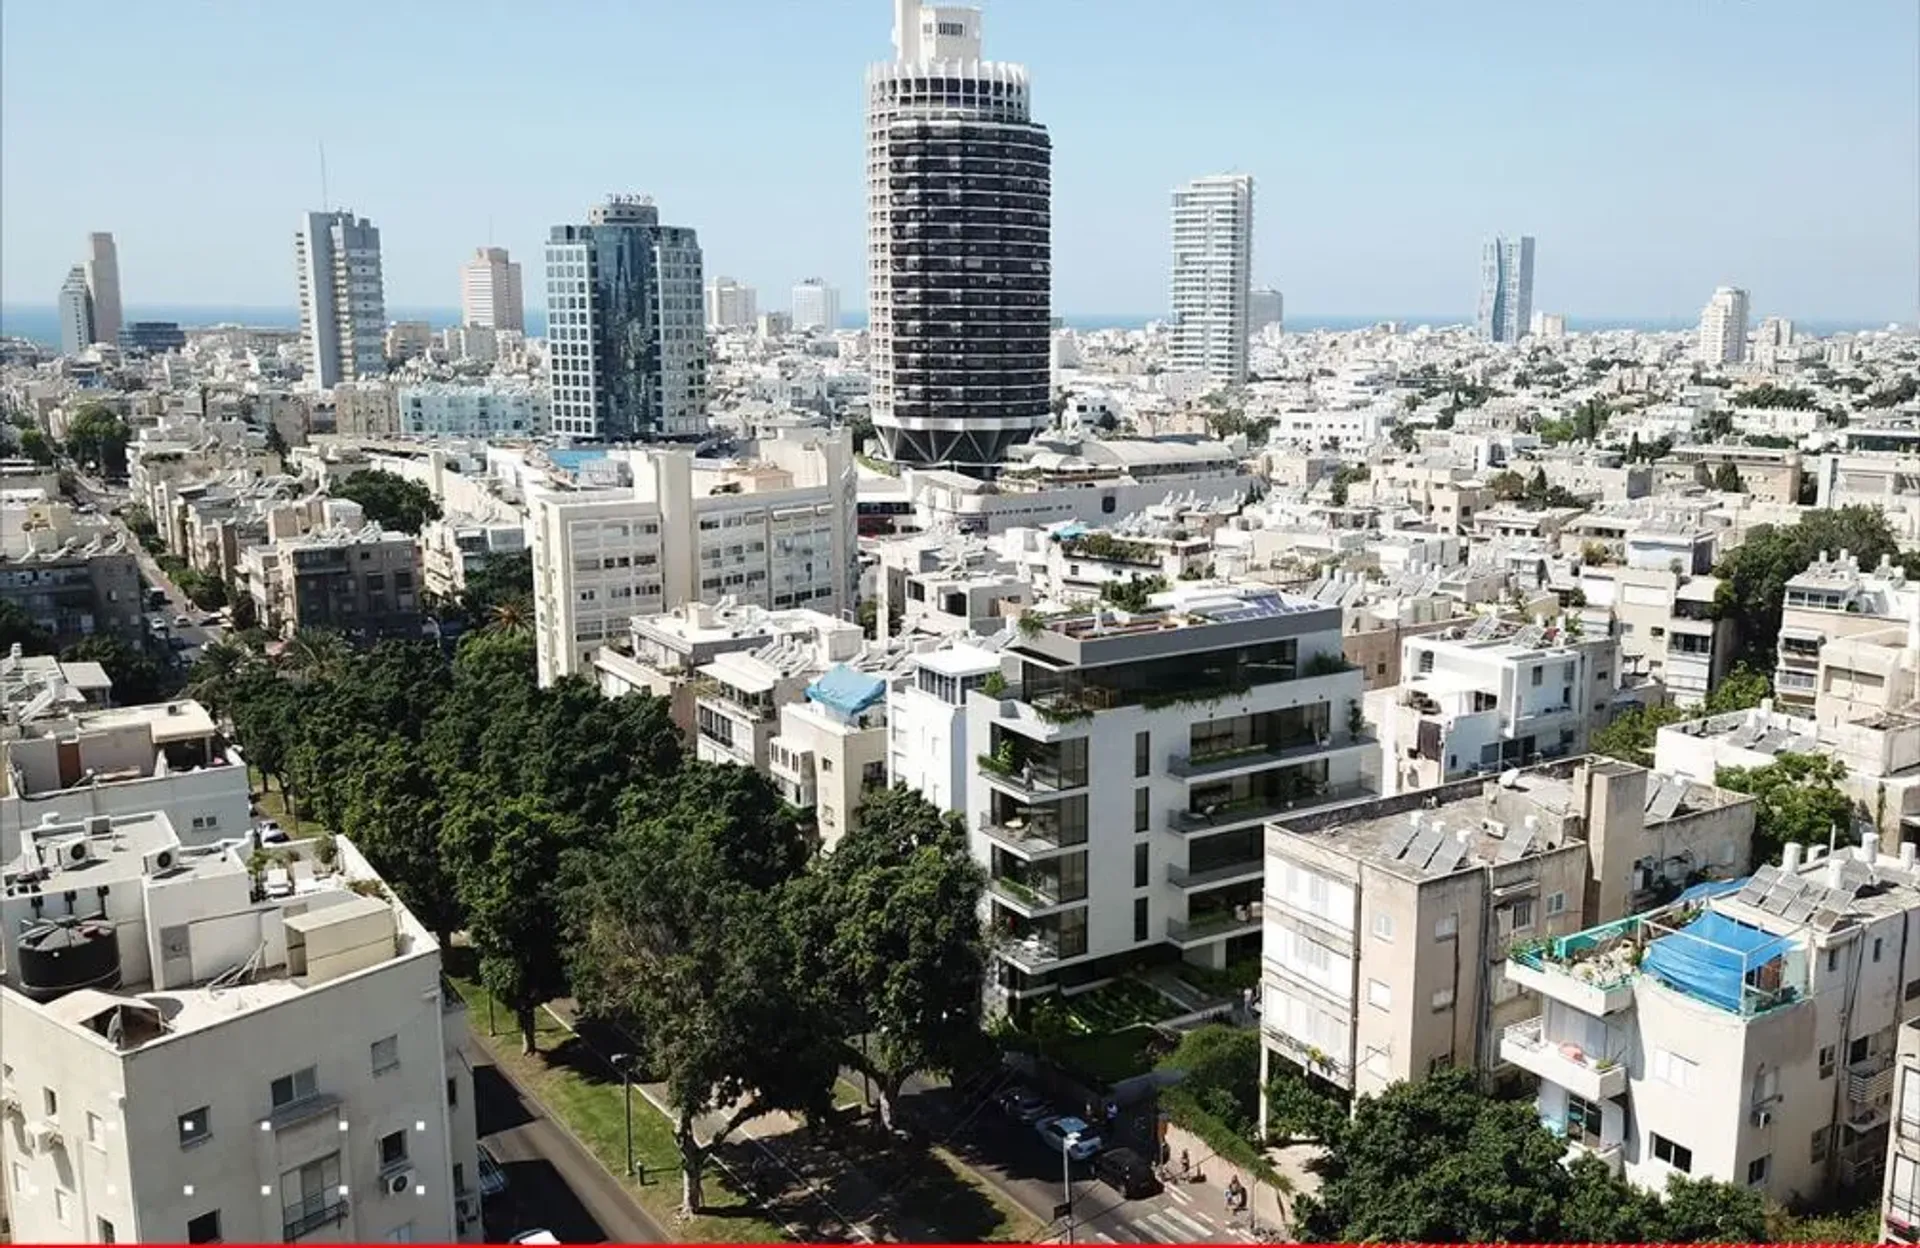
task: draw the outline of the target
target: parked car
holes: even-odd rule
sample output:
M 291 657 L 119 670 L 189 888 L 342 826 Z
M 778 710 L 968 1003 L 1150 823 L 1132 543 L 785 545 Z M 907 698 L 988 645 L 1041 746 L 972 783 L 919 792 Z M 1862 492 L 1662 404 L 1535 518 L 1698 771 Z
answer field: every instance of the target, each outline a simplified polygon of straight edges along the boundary
M 179 614 L 174 617 L 174 626 L 178 628 L 193 627 L 193 620 L 189 615 L 183 614 Z
M 1043 1118 L 1036 1125 L 1036 1130 L 1044 1142 L 1056 1153 L 1064 1148 L 1070 1158 L 1076 1161 L 1087 1161 L 1101 1151 L 1101 1141 L 1084 1120 L 1069 1116 Z M 1068 1143 L 1069 1137 L 1077 1137 Z
M 483 1199 L 495 1197 L 504 1192 L 508 1186 L 508 1177 L 488 1147 L 482 1143 L 478 1146 L 479 1168 L 479 1191 Z
M 513 1236 L 510 1242 L 517 1244 L 557 1245 L 561 1243 L 551 1231 L 543 1229 L 533 1229 Z
M 1045 1099 L 1024 1088 L 1018 1088 L 1003 1095 L 1000 1100 L 1000 1108 L 1010 1117 L 1024 1123 L 1033 1123 L 1052 1115 L 1052 1107 Z
M 1102 1152 L 1095 1161 L 1094 1170 L 1097 1177 L 1126 1198 L 1133 1199 L 1150 1197 L 1160 1192 L 1163 1186 L 1147 1159 L 1131 1148 L 1119 1147 Z

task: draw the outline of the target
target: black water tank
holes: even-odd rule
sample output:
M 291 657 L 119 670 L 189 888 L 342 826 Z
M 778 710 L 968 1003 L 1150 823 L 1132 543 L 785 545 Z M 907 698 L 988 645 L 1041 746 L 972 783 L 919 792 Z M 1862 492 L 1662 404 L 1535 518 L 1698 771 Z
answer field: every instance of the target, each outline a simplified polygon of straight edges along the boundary
M 65 920 L 46 923 L 23 934 L 18 944 L 18 973 L 23 992 L 35 1001 L 47 1001 L 81 988 L 111 989 L 120 985 L 121 966 L 114 926 L 97 920 Z

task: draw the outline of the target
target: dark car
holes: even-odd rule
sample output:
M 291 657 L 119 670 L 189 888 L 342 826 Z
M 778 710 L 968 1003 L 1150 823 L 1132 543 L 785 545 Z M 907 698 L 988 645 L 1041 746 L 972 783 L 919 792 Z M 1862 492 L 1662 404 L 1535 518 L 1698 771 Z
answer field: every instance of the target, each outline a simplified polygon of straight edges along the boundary
M 1146 1158 L 1130 1148 L 1118 1147 L 1101 1152 L 1094 1161 L 1094 1169 L 1098 1178 L 1128 1199 L 1151 1197 L 1162 1190 L 1162 1185 Z

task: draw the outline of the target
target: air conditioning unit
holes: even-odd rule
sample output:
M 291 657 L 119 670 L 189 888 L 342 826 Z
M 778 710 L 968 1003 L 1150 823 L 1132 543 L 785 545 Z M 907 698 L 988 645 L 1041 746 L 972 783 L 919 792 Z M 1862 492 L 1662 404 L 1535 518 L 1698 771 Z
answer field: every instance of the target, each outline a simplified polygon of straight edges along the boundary
M 61 852 L 62 861 L 68 864 L 83 864 L 93 860 L 93 851 L 91 843 L 85 839 L 77 839 L 63 846 Z
M 17 1093 L 9 1089 L 0 1092 L 0 1115 L 11 1115 L 23 1113 L 23 1107 Z
M 385 1194 L 392 1196 L 407 1194 L 414 1185 L 414 1173 L 410 1170 L 398 1170 L 383 1176 L 381 1181 Z
M 143 873 L 151 875 L 171 870 L 176 863 L 176 851 L 170 847 L 150 852 L 143 857 Z
M 61 1133 L 58 1125 L 49 1119 L 41 1119 L 29 1124 L 28 1135 L 36 1151 L 45 1151 L 63 1144 Z
M 1774 1119 L 1770 1110 L 1761 1109 L 1753 1111 L 1751 1118 L 1752 1124 L 1757 1127 L 1764 1127 L 1770 1125 Z

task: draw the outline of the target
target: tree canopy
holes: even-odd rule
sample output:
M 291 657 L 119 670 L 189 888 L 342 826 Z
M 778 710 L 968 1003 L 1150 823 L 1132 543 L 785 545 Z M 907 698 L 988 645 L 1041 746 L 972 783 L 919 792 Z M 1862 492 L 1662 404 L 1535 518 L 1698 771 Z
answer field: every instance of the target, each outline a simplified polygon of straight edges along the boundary
M 1790 527 L 1754 526 L 1742 544 L 1725 554 L 1716 572 L 1721 579 L 1715 602 L 1718 613 L 1737 622 L 1741 657 L 1755 668 L 1770 669 L 1775 652 L 1786 582 L 1808 568 L 1823 552 L 1836 557 L 1843 550 L 1856 557 L 1863 568 L 1874 568 L 1884 557 L 1897 557 L 1898 548 L 1884 513 L 1876 506 L 1859 505 L 1809 512 Z
M 67 423 L 66 449 L 80 464 L 94 467 L 105 476 L 124 476 L 127 468 L 126 449 L 132 437 L 131 429 L 123 418 L 111 408 L 101 403 L 89 403 L 81 406 Z
M 1805 844 L 1824 843 L 1837 834 L 1843 842 L 1851 838 L 1854 803 L 1838 786 L 1847 773 L 1844 762 L 1821 755 L 1782 753 L 1770 764 L 1753 768 L 1719 768 L 1714 781 L 1721 788 L 1752 795 L 1756 800 L 1751 860 L 1756 863 L 1778 861 L 1782 847 L 1790 841 Z
M 427 486 L 384 470 L 373 469 L 357 473 L 330 488 L 333 496 L 354 501 L 361 505 L 368 520 L 386 528 L 417 535 L 425 523 L 441 518 L 441 507 Z

